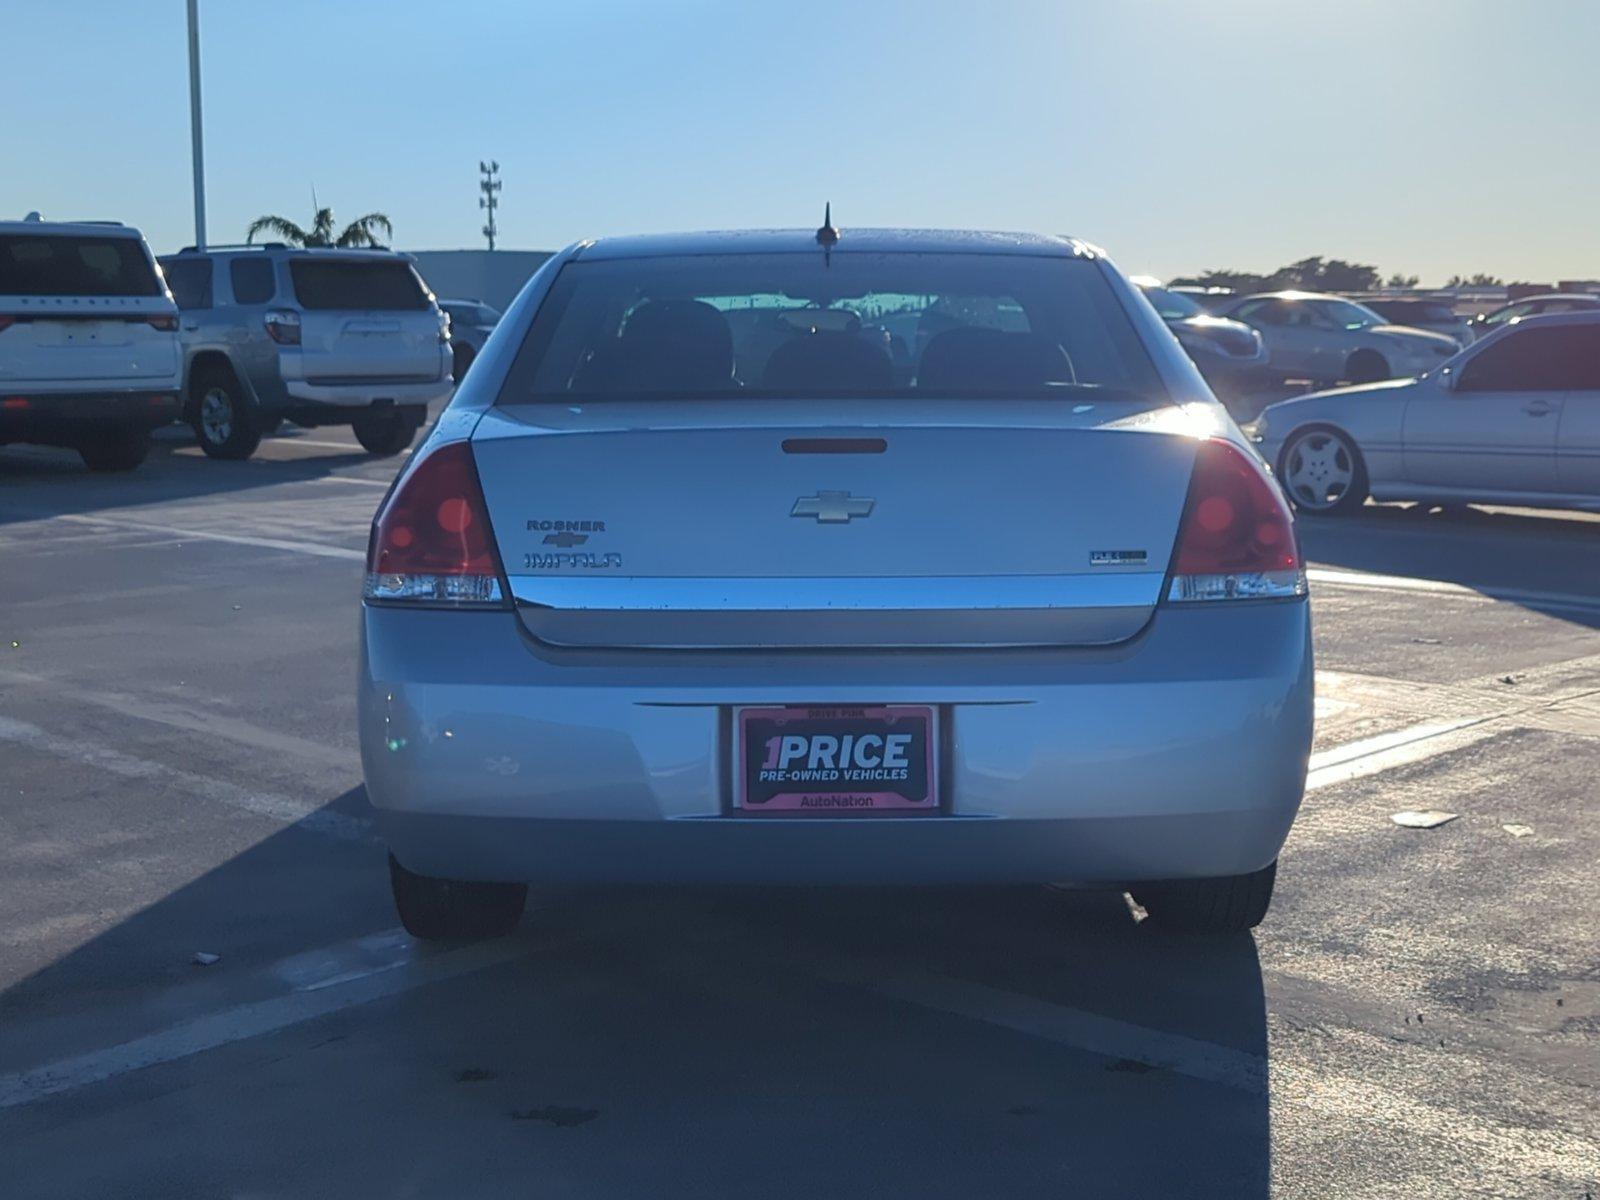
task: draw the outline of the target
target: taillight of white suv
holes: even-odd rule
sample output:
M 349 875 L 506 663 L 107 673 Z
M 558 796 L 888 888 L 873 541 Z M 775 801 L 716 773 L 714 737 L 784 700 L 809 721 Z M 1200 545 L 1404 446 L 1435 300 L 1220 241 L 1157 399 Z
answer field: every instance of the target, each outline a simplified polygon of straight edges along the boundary
M 364 596 L 368 601 L 459 607 L 507 607 L 501 580 L 502 573 L 472 452 L 466 442 L 439 445 L 413 466 L 386 500 L 375 518 L 369 544 Z
M 1289 508 L 1279 488 L 1256 460 L 1225 439 L 1209 439 L 1199 444 L 1174 556 L 1167 600 L 1173 602 L 1283 598 L 1306 594 L 1306 578 Z
M 286 309 L 270 310 L 264 316 L 265 330 L 276 344 L 297 346 L 301 344 L 301 318 L 298 312 Z

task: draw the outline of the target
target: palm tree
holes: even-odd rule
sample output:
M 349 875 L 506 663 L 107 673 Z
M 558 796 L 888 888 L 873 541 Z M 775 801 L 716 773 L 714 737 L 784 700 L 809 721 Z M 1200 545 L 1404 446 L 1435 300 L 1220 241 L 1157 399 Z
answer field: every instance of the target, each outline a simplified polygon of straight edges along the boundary
M 318 207 L 309 231 L 294 222 L 277 215 L 264 215 L 251 222 L 247 232 L 247 244 L 259 233 L 270 233 L 288 244 L 303 247 L 331 247 L 344 248 L 381 246 L 375 231 L 381 230 L 386 237 L 392 238 L 392 225 L 389 218 L 381 212 L 373 212 L 355 219 L 334 237 L 334 218 L 331 208 Z

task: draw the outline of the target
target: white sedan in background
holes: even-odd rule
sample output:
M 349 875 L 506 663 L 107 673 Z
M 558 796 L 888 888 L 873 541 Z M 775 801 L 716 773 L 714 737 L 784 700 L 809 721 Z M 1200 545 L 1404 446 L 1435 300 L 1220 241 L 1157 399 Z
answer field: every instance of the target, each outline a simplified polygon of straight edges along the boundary
M 1344 298 L 1320 293 L 1285 291 L 1250 296 L 1217 310 L 1217 315 L 1240 321 L 1258 330 L 1265 344 L 1271 369 L 1281 379 L 1309 379 L 1325 386 L 1340 382 L 1361 383 L 1414 376 L 1432 369 L 1461 347 L 1457 339 L 1416 328 L 1393 324 L 1369 308 Z
M 1303 396 L 1272 405 L 1246 430 L 1278 475 L 1292 502 L 1304 512 L 1345 513 L 1358 509 L 1367 498 L 1462 503 L 1476 502 L 1600 510 L 1600 311 L 1529 318 L 1501 328 L 1420 378 L 1382 382 Z

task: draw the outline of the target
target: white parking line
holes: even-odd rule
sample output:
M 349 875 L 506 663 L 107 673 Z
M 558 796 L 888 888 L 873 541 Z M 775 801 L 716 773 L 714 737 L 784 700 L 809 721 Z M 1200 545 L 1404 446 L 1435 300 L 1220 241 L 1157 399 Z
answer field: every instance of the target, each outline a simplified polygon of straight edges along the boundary
M 1503 732 L 1503 726 L 1495 724 L 1505 714 L 1492 714 L 1451 720 L 1427 722 L 1321 751 L 1311 756 L 1306 784 L 1306 791 L 1373 775 L 1459 749 Z
M 929 972 L 881 974 L 875 967 L 871 974 L 846 968 L 826 968 L 819 972 L 825 979 L 845 983 L 926 1008 L 986 1023 L 1113 1060 L 1127 1060 L 1263 1096 L 1267 1089 L 1267 1065 L 1263 1057 L 1207 1041 L 1154 1029 L 959 978 Z
M 176 785 L 188 793 L 217 804 L 323 834 L 349 840 L 366 840 L 372 836 L 370 821 L 277 794 L 243 788 L 229 782 L 201 776 L 88 743 L 78 738 L 60 737 L 27 722 L 0 716 L 0 740 L 123 777 Z
M 525 943 L 504 940 L 471 946 L 386 967 L 356 973 L 336 985 L 298 989 L 293 992 L 199 1016 L 145 1036 L 0 1078 L 0 1110 L 108 1080 L 134 1070 L 177 1060 L 430 984 L 462 976 L 526 955 L 530 949 Z
M 366 454 L 366 450 L 356 442 L 344 443 L 293 437 L 292 438 L 274 439 L 263 444 L 270 446 L 301 446 L 328 449 L 334 449 Z M 413 453 L 412 449 L 408 448 L 398 452 L 402 456 Z
M 215 738 L 220 737 L 280 756 L 288 756 L 335 770 L 353 771 L 359 765 L 354 751 L 320 743 L 229 717 L 204 707 L 194 707 L 159 698 L 138 696 L 104 688 L 82 687 L 63 680 L 29 672 L 0 668 L 0 682 L 46 690 L 77 705 L 89 705 L 138 719 Z
M 62 514 L 55 519 L 92 526 L 132 529 L 190 539 L 209 540 L 298 553 L 321 557 L 360 561 L 365 561 L 365 551 L 325 543 L 282 539 L 181 528 L 141 521 L 76 514 Z
M 1476 588 L 1452 582 L 1420 578 L 1312 567 L 1307 569 L 1307 579 L 1314 584 L 1328 586 L 1425 593 L 1488 601 L 1500 601 L 1570 611 L 1600 611 L 1600 599 L 1593 595 L 1557 593 L 1490 587 Z

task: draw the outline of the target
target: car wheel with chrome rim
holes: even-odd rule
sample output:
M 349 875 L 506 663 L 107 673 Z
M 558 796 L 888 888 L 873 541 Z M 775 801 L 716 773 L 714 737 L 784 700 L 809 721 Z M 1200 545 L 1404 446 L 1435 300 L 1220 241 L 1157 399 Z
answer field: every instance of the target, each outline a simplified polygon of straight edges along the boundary
M 1316 514 L 1345 514 L 1360 509 L 1368 495 L 1367 474 L 1359 450 L 1345 434 L 1328 427 L 1317 427 L 1296 432 L 1286 442 L 1278 464 L 1278 474 L 1286 493 L 1298 510 Z

